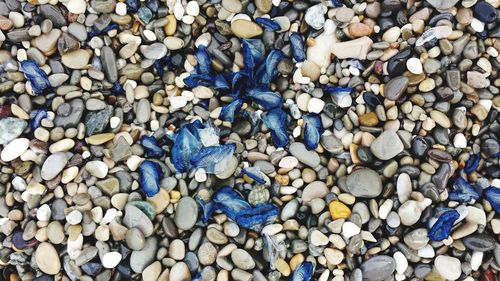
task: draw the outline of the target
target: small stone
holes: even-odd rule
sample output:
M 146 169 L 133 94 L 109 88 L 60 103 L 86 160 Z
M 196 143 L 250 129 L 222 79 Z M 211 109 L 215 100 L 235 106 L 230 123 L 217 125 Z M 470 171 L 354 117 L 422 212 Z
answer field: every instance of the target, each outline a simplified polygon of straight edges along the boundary
M 415 74 L 419 74 L 423 73 L 423 68 L 422 64 L 418 58 L 410 58 L 407 62 L 407 69 L 411 72 Z
M 45 273 L 50 275 L 54 275 L 58 273 L 61 269 L 61 265 L 60 260 L 58 254 L 56 250 L 52 244 L 46 242 L 42 242 L 37 248 L 35 254 L 35 258 L 36 264 L 41 271 Z
M 371 198 L 377 197 L 382 191 L 382 183 L 378 173 L 370 169 L 366 168 L 355 170 L 355 171 L 348 176 L 346 182 L 347 187 L 350 193 L 356 197 Z
M 30 143 L 29 139 L 23 138 L 18 138 L 13 140 L 6 145 L 4 147 L 2 151 L 1 150 L 0 159 L 3 161 L 8 162 L 13 160 L 21 156 L 28 148 Z
M 374 156 L 382 160 L 387 160 L 391 159 L 404 150 L 404 146 L 399 137 L 394 131 L 385 131 L 377 137 L 371 144 L 370 149 Z
M 314 181 L 306 186 L 303 191 L 302 194 L 302 199 L 304 202 L 308 202 L 314 199 L 315 198 L 322 198 L 327 195 L 329 191 L 324 182 L 320 181 Z
M 177 206 L 174 218 L 175 223 L 179 229 L 184 230 L 188 230 L 192 228 L 195 224 L 198 218 L 198 206 L 195 200 L 190 197 L 183 197 L 179 202 Z
M 234 34 L 235 35 L 240 38 L 252 38 L 261 35 L 263 32 L 262 28 L 257 24 L 254 22 L 248 20 L 242 19 L 236 19 L 238 20 L 234 20 L 231 24 L 231 30 Z
M 235 250 L 231 252 L 231 259 L 235 265 L 239 268 L 243 270 L 250 270 L 254 268 L 255 266 L 255 262 L 251 255 L 246 251 L 242 249 L 235 249 Z
M 191 274 L 187 265 L 183 262 L 179 262 L 175 264 L 174 264 L 172 268 L 170 270 L 169 281 L 189 281 L 191 278 Z
M 306 13 L 305 14 L 304 19 L 308 25 L 317 30 L 318 30 L 324 27 L 325 21 L 324 15 L 327 11 L 327 7 L 325 5 L 321 4 L 317 4 L 307 9 Z
M 347 219 L 349 218 L 351 214 L 351 210 L 343 203 L 339 201 L 335 201 L 330 202 L 329 206 L 329 210 L 332 217 L 332 219 Z
M 437 271 L 444 279 L 453 281 L 458 279 L 460 277 L 461 273 L 461 264 L 460 260 L 454 257 L 452 257 L 444 255 L 441 255 L 436 257 L 434 261 L 434 265 Z
M 120 262 L 122 258 L 122 255 L 118 252 L 109 252 L 105 254 L 104 254 L 102 258 L 102 263 L 105 268 L 115 268 Z
M 371 46 L 373 42 L 369 37 L 365 36 L 354 40 L 336 43 L 331 44 L 331 51 L 337 58 L 342 59 L 351 58 L 364 60 L 371 49 Z
M 392 275 L 396 268 L 396 262 L 392 257 L 384 255 L 379 255 L 371 258 L 362 263 L 360 267 L 362 271 L 363 276 L 363 280 L 372 281 L 382 281 L 388 279 Z
M 81 14 L 85 12 L 86 10 L 86 1 L 84 0 L 70 0 L 67 4 L 66 6 L 69 12 L 76 14 Z
M 85 50 L 81 49 L 73 51 L 71 51 L 66 53 L 61 56 L 61 62 L 66 66 L 71 69 L 82 69 L 86 67 L 87 66 L 91 56 L 91 53 Z

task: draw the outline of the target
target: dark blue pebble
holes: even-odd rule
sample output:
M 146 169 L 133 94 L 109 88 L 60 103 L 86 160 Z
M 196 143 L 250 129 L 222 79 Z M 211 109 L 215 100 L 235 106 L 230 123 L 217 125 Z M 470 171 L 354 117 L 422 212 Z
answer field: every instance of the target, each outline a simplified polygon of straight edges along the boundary
M 234 154 L 236 147 L 235 143 L 226 144 L 217 146 L 202 147 L 197 153 L 193 155 L 190 161 L 192 165 L 196 168 L 203 168 L 207 174 L 211 174 L 221 172 L 216 170 L 218 164 L 222 162 L 228 161 L 228 157 Z
M 474 11 L 474 16 L 481 21 L 486 23 L 490 23 L 494 22 L 497 18 L 498 14 L 498 12 L 492 5 L 485 1 L 481 1 L 475 4 L 473 11 Z
M 265 30 L 270 31 L 276 31 L 281 29 L 280 25 L 274 20 L 266 18 L 260 17 L 259 17 L 255 19 L 255 22 L 262 26 Z
M 142 190 L 146 195 L 147 197 L 151 197 L 158 193 L 160 189 L 160 181 L 163 176 L 163 172 L 160 165 L 158 163 L 148 160 L 144 160 L 139 167 L 140 181 L 140 185 Z
M 343 5 L 341 1 L 339 0 L 331 0 L 332 4 L 336 7 L 342 7 Z
M 303 116 L 305 122 L 304 135 L 304 141 L 305 147 L 309 150 L 313 150 L 317 148 L 320 140 L 321 135 L 323 132 L 323 128 L 321 123 L 321 119 L 319 115 L 314 113 L 310 113 Z
M 115 81 L 111 90 L 113 94 L 117 95 L 122 94 L 124 93 L 122 85 L 118 82 L 120 81 Z
M 32 111 L 30 114 L 30 126 L 32 130 L 33 131 L 39 127 L 40 127 L 41 123 L 41 120 L 47 117 L 48 115 L 48 111 L 45 109 L 39 109 Z
M 95 29 L 97 28 L 92 28 L 90 32 L 88 33 L 88 37 L 91 38 L 95 36 L 96 36 L 107 33 L 109 31 L 114 29 L 118 29 L 119 25 L 115 23 L 113 23 L 109 25 L 108 26 L 101 30 Z
M 456 178 L 453 186 L 454 190 L 450 192 L 448 198 L 451 200 L 460 202 L 465 203 L 470 203 L 474 201 L 476 201 L 480 198 L 480 194 L 478 192 L 470 183 L 466 181 L 463 177 L 459 176 L 460 177 Z
M 125 2 L 127 6 L 127 11 L 132 13 L 137 12 L 140 6 L 140 1 L 138 0 L 125 0 Z
M 159 144 L 157 139 L 151 136 L 143 136 L 140 141 L 141 144 L 146 151 L 146 156 L 148 157 L 159 158 L 165 155 L 165 151 Z
M 291 278 L 290 277 L 290 281 L 308 281 L 312 280 L 314 265 L 310 262 L 306 261 L 299 264 L 296 268 Z
M 271 91 L 266 91 L 265 89 L 257 88 L 253 88 L 246 93 L 246 97 L 250 98 L 253 101 L 264 108 L 265 110 L 269 110 L 274 108 L 281 107 L 283 101 L 282 97 L 279 93 Z
M 387 70 L 389 74 L 389 76 L 393 77 L 401 75 L 405 71 L 407 70 L 406 63 L 406 61 L 412 57 L 413 53 L 411 47 L 409 47 L 402 50 L 388 60 L 387 66 Z
M 53 281 L 54 279 L 54 277 L 52 276 L 46 275 L 42 275 L 34 279 L 32 280 L 34 281 Z
M 97 262 L 87 262 L 81 266 L 81 269 L 87 274 L 91 276 L 95 276 L 101 272 L 103 267 L 101 263 Z
M 500 213 L 500 188 L 492 186 L 488 188 L 482 193 L 484 194 L 484 198 L 489 202 L 497 214 Z
M 292 32 L 289 37 L 291 46 L 292 55 L 294 59 L 298 62 L 302 62 L 306 59 L 306 55 L 304 46 L 304 42 L 302 37 L 299 33 L 295 32 Z
M 374 108 L 377 106 L 382 104 L 378 97 L 374 94 L 371 92 L 365 92 L 363 95 L 363 99 L 370 107 Z
M 51 88 L 47 74 L 43 70 L 38 67 L 37 63 L 33 60 L 25 60 L 21 62 L 21 70 L 24 74 L 27 80 L 31 82 L 31 85 L 34 93 L 39 94 L 43 93 L 47 89 Z
M 195 122 L 182 126 L 174 137 L 174 145 L 172 146 L 171 155 L 172 161 L 177 171 L 181 173 L 189 171 L 191 169 L 191 165 L 190 161 L 194 154 L 198 153 L 202 146 L 202 145 L 199 139 L 198 129 L 203 129 L 204 127 L 199 120 L 195 121 Z
M 428 232 L 428 236 L 431 240 L 436 241 L 441 241 L 448 238 L 450 234 L 453 225 L 456 220 L 460 217 L 459 213 L 456 210 L 450 209 L 444 211 L 439 217 Z
M 160 5 L 158 0 L 148 0 L 146 4 L 146 5 L 152 12 L 156 13 L 158 11 L 159 7 L 159 5 Z
M 289 142 L 287 130 L 287 120 L 288 116 L 281 108 L 276 108 L 269 111 L 264 114 L 262 119 L 264 123 L 271 131 L 271 136 L 274 144 L 278 147 L 285 147 Z

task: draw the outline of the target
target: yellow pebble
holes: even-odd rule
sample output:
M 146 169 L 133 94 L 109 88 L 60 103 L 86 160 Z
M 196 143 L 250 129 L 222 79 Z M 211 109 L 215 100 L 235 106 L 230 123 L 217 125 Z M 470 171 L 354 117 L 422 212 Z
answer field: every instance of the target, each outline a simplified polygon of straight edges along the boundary
M 177 25 L 177 21 L 174 15 L 168 15 L 167 17 L 168 21 L 164 28 L 164 30 L 167 36 L 171 36 L 175 33 Z
M 180 200 L 181 196 L 180 192 L 175 190 L 170 192 L 170 202 L 172 203 L 176 203 Z
M 107 142 L 108 141 L 113 139 L 115 135 L 112 133 L 104 133 L 100 134 L 96 134 L 86 138 L 86 142 L 89 144 L 94 145 L 99 145 Z
M 303 254 L 295 254 L 290 260 L 289 264 L 292 271 L 295 271 L 296 267 L 305 260 L 305 259 Z
M 275 180 L 283 186 L 285 186 L 289 184 L 289 176 L 287 175 L 279 175 L 279 174 L 275 176 Z
M 332 201 L 329 206 L 329 210 L 331 215 L 333 219 L 345 219 L 349 218 L 351 214 L 351 210 L 343 203 L 339 201 Z
M 290 275 L 291 271 L 289 265 L 283 259 L 279 258 L 278 258 L 275 263 L 276 268 L 282 275 L 286 276 L 286 277 Z

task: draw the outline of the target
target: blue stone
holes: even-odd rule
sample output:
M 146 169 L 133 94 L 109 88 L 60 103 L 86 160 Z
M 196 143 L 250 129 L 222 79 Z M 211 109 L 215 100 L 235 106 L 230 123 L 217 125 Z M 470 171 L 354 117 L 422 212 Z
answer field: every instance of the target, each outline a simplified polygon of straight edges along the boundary
M 450 191 L 448 198 L 451 200 L 463 203 L 471 203 L 471 202 L 479 200 L 480 196 L 480 195 L 476 189 L 468 182 L 462 177 L 461 176 L 457 178 L 456 179 L 454 183 L 454 189 L 451 193 Z
M 319 143 L 321 134 L 324 132 L 323 127 L 321 123 L 321 119 L 319 115 L 315 113 L 310 113 L 303 116 L 305 122 L 304 135 L 304 143 L 305 147 L 309 150 L 313 150 L 317 148 Z
M 95 36 L 96 36 L 107 33 L 109 31 L 114 29 L 118 29 L 119 25 L 115 23 L 113 23 L 103 28 L 105 29 L 99 30 L 95 28 L 92 28 L 90 32 L 88 33 L 88 37 L 91 38 Z
M 306 58 L 306 54 L 304 46 L 304 42 L 302 37 L 299 33 L 295 32 L 292 32 L 289 37 L 291 46 L 292 55 L 294 59 L 298 62 L 304 62 Z
M 127 11 L 132 13 L 137 12 L 140 6 L 140 1 L 138 0 L 125 0 L 125 2 L 127 6 Z
M 263 115 L 262 119 L 264 123 L 271 131 L 271 136 L 274 144 L 278 147 L 285 147 L 289 142 L 288 134 L 287 129 L 287 120 L 288 116 L 283 110 L 279 108 L 275 108 L 267 112 Z
M 486 200 L 490 203 L 497 214 L 500 213 L 500 188 L 492 186 L 491 186 L 484 191 L 484 196 Z
M 243 100 L 239 99 L 235 99 L 230 103 L 222 108 L 220 113 L 219 115 L 219 119 L 223 121 L 234 122 L 236 114 L 239 112 L 243 104 Z
M 260 17 L 259 17 L 255 19 L 255 22 L 262 26 L 267 31 L 276 31 L 281 29 L 281 26 L 274 20 L 266 18 Z
M 21 70 L 24 74 L 27 80 L 31 82 L 32 88 L 34 93 L 39 94 L 43 92 L 47 89 L 51 87 L 48 78 L 47 74 L 41 69 L 38 66 L 34 60 L 25 60 L 21 62 Z
M 156 13 L 158 11 L 159 7 L 159 5 L 160 5 L 158 0 L 148 0 L 146 4 L 146 5 L 152 12 Z
M 157 139 L 151 136 L 143 136 L 140 141 L 141 145 L 142 145 L 146 152 L 146 156 L 149 157 L 155 158 L 159 158 L 165 155 L 165 150 L 163 150 L 160 146 Z
M 180 128 L 178 133 L 175 135 L 174 144 L 172 147 L 171 154 L 172 161 L 177 171 L 181 173 L 189 171 L 191 169 L 191 165 L 190 161 L 193 156 L 201 150 L 202 144 L 199 138 L 198 129 L 204 127 L 199 120 L 192 123 L 187 124 Z
M 434 241 L 441 241 L 448 238 L 450 234 L 453 225 L 456 220 L 460 217 L 459 213 L 455 210 L 451 209 L 447 209 L 442 212 L 436 222 L 432 226 L 428 233 L 429 238 Z
M 140 20 L 146 24 L 148 24 L 151 20 L 153 16 L 152 12 L 148 7 L 144 7 L 144 6 L 140 8 L 139 9 L 137 13 Z
M 211 63 L 211 57 L 206 46 L 202 45 L 199 45 L 197 50 L 195 54 L 195 57 L 197 61 L 196 69 L 196 73 L 201 74 L 209 74 L 212 72 Z
M 227 144 L 216 146 L 203 147 L 197 153 L 193 155 L 190 162 L 196 168 L 203 168 L 207 174 L 212 174 L 219 173 L 225 170 L 226 167 L 236 148 L 236 146 L 233 142 L 229 144 Z
M 260 184 L 265 184 L 266 182 L 264 175 L 260 170 L 259 168 L 255 167 L 247 167 L 243 169 L 242 172 L 251 178 L 256 182 Z
M 269 87 L 270 84 L 274 79 L 278 73 L 278 66 L 279 62 L 283 59 L 284 55 L 282 51 L 278 50 L 272 50 L 267 57 L 265 63 L 261 64 L 255 74 L 256 80 L 257 85 L 261 85 L 264 86 Z
M 491 23 L 495 21 L 497 19 L 498 13 L 495 7 L 492 6 L 492 5 L 485 1 L 480 1 L 475 5 L 473 10 L 474 12 L 474 16 L 481 21 L 487 23 Z
M 296 268 L 291 278 L 290 277 L 290 281 L 308 281 L 312 280 L 313 273 L 314 267 L 313 263 L 307 261 L 299 264 Z
M 113 94 L 118 95 L 123 93 L 124 92 L 123 89 L 122 85 L 118 82 L 120 81 L 115 81 L 113 85 L 112 90 L 111 90 Z
M 269 110 L 274 108 L 281 107 L 283 101 L 282 97 L 279 93 L 271 91 L 266 91 L 265 89 L 259 88 L 255 88 L 251 89 L 247 92 L 246 97 L 250 98 L 251 100 L 261 106 L 266 110 Z
M 476 154 L 472 154 L 467 161 L 464 170 L 467 173 L 471 173 L 476 170 L 479 165 L 481 158 L 480 154 L 478 153 Z
M 139 167 L 140 181 L 140 185 L 142 190 L 146 195 L 147 197 L 151 197 L 158 193 L 160 189 L 160 181 L 163 176 L 163 172 L 160 165 L 158 163 L 148 160 L 144 160 Z
M 46 118 L 48 115 L 48 111 L 45 109 L 39 109 L 32 111 L 30 114 L 30 127 L 32 131 L 33 131 L 39 127 L 40 127 L 42 119 Z
M 378 97 L 374 94 L 371 92 L 365 92 L 363 95 L 363 99 L 367 105 L 368 104 L 370 107 L 374 108 L 377 106 L 382 104 Z

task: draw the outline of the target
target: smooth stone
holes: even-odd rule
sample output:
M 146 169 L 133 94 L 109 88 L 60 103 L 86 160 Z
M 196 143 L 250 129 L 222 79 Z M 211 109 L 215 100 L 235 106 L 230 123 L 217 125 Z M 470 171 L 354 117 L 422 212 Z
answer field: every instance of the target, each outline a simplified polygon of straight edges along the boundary
M 183 197 L 177 205 L 175 214 L 174 215 L 174 221 L 178 228 L 182 230 L 189 230 L 195 225 L 198 218 L 198 206 L 196 202 L 193 198 L 189 197 Z
M 371 49 L 373 42 L 369 37 L 365 36 L 360 38 L 349 41 L 334 43 L 331 46 L 331 51 L 337 58 L 342 59 L 351 58 L 364 60 Z
M 140 48 L 142 53 L 146 58 L 154 60 L 162 58 L 166 55 L 168 50 L 164 43 L 153 43 L 152 45 L 146 46 L 144 48 Z
M 66 53 L 61 56 L 61 62 L 66 66 L 71 69 L 83 69 L 88 65 L 91 55 L 92 54 L 88 51 L 83 49 L 80 49 L 72 51 Z
M 363 277 L 363 281 L 381 281 L 385 280 L 391 276 L 394 272 L 396 268 L 396 262 L 392 257 L 384 255 L 378 255 L 380 256 L 375 256 L 362 263 L 360 267 Z
M 142 273 L 145 268 L 153 261 L 157 253 L 158 247 L 157 237 L 151 237 L 146 240 L 146 243 L 143 249 L 139 251 L 133 251 L 130 257 L 130 267 L 134 272 L 138 273 Z M 170 279 L 172 281 L 172 275 Z
M 52 180 L 62 171 L 66 165 L 69 159 L 69 156 L 64 152 L 58 152 L 53 154 L 52 154 L 47 158 L 42 166 L 41 171 L 41 175 L 42 179 L 47 180 Z
M 319 30 L 324 26 L 325 22 L 324 14 L 327 12 L 327 8 L 325 5 L 321 4 L 317 4 L 309 8 L 306 12 L 304 18 L 305 22 L 314 29 Z
M 350 193 L 356 197 L 370 198 L 374 198 L 378 196 L 382 191 L 382 182 L 378 173 L 370 169 L 366 168 L 362 168 L 354 171 L 354 172 L 347 176 L 346 184 L 348 189 Z
M 314 181 L 307 185 L 302 192 L 302 200 L 305 202 L 309 202 L 314 199 L 317 198 L 322 198 L 326 196 L 329 192 L 329 190 L 324 182 L 320 181 Z
M 41 271 L 45 273 L 50 275 L 54 275 L 58 273 L 61 269 L 61 264 L 58 253 L 52 244 L 46 242 L 42 242 L 37 248 L 35 254 L 35 258 L 36 264 Z
M 169 281 L 189 281 L 191 278 L 191 274 L 189 269 L 186 263 L 182 262 L 177 262 L 179 263 L 174 264 L 170 270 L 169 279 Z
M 28 124 L 27 122 L 21 119 L 16 118 L 12 117 L 8 117 L 0 119 L 0 145 L 4 145 L 19 137 L 27 126 Z
M 19 157 L 28 149 L 30 141 L 26 138 L 18 138 L 13 140 L 6 145 L 4 147 L 2 151 L 1 150 L 0 159 L 3 161 L 8 162 L 13 160 Z
M 393 158 L 397 155 L 404 150 L 404 146 L 401 140 L 397 134 L 393 131 L 385 131 L 377 137 L 371 144 L 370 149 L 374 156 L 382 160 L 388 160 Z
M 123 218 L 123 224 L 129 228 L 137 228 L 141 230 L 143 234 L 147 237 L 153 235 L 153 225 L 151 221 L 145 213 L 138 208 L 132 205 L 128 204 L 125 207 L 125 215 Z
M 462 240 L 465 246 L 469 249 L 475 251 L 484 252 L 493 250 L 495 247 L 495 239 L 492 237 L 485 234 L 477 234 L 475 235 L 470 235 L 466 237 Z
M 252 38 L 261 35 L 263 32 L 262 28 L 259 25 L 254 22 L 248 20 L 242 19 L 238 19 L 231 22 L 231 30 L 233 34 L 240 38 Z
M 109 252 L 105 254 L 104 254 L 102 258 L 102 265 L 106 268 L 115 268 L 120 262 L 122 258 L 122 255 L 118 252 Z
M 317 152 L 316 152 L 312 150 L 307 150 L 304 144 L 296 142 L 291 144 L 289 148 L 289 152 L 300 162 L 304 164 L 313 168 L 317 167 L 320 163 L 320 158 Z
M 434 265 L 437 271 L 444 279 L 452 281 L 457 280 L 460 276 L 462 271 L 461 268 L 461 264 L 460 260 L 454 257 L 453 257 L 442 255 L 436 257 L 434 261 Z
M 409 78 L 405 76 L 397 76 L 399 77 L 392 78 L 384 87 L 384 96 L 388 99 L 394 101 L 398 100 L 405 92 L 409 84 Z
M 110 47 L 106 46 L 104 46 L 101 50 L 101 62 L 103 67 L 103 71 L 106 75 L 107 80 L 111 83 L 117 82 L 118 78 L 118 70 L 117 68 L 115 52 Z
M 235 249 L 235 250 L 231 252 L 231 259 L 235 265 L 239 268 L 243 270 L 250 270 L 254 268 L 255 266 L 255 262 L 253 257 L 246 251 L 242 249 Z
M 439 10 L 445 10 L 450 8 L 456 5 L 459 1 L 460 0 L 426 0 L 426 2 L 427 2 L 433 6 L 435 8 Z

